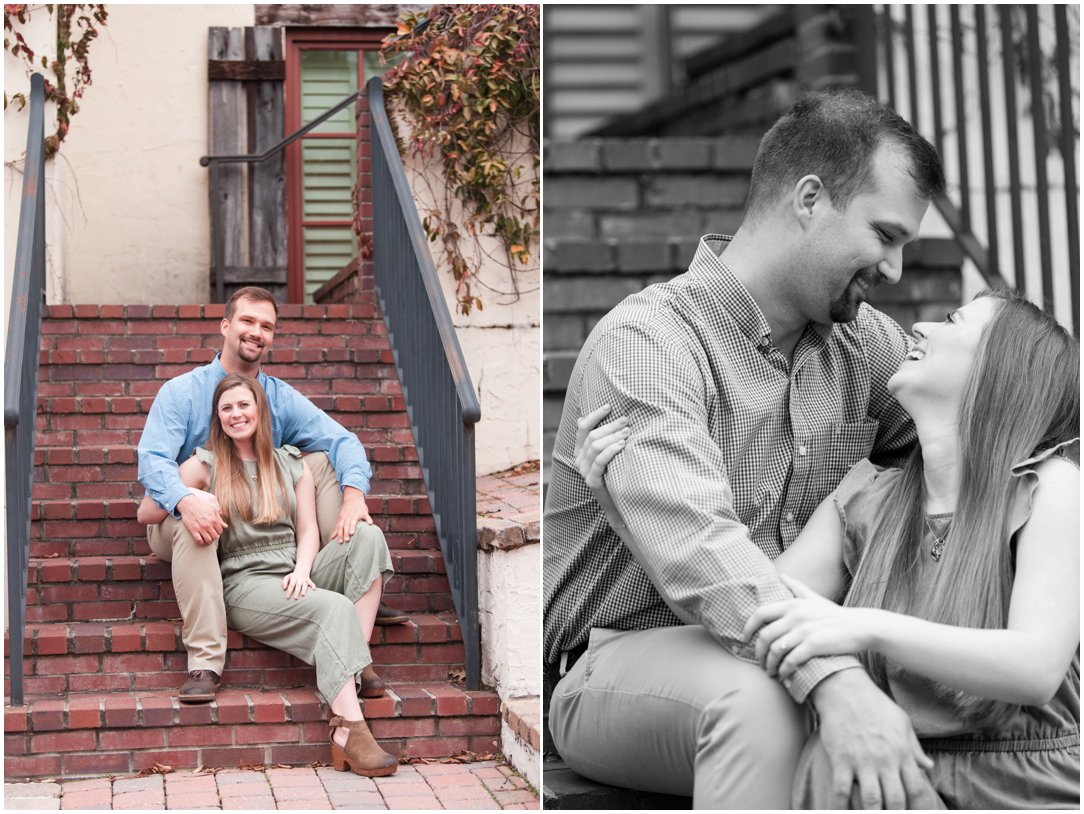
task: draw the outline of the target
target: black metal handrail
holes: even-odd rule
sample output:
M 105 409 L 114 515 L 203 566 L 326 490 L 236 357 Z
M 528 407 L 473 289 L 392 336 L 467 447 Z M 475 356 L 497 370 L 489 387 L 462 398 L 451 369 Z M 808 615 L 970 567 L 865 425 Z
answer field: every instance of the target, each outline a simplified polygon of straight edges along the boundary
M 1078 188 L 1076 173 L 1077 137 L 1072 108 L 1073 94 L 1068 11 L 1066 4 L 988 7 L 983 5 L 928 5 L 924 16 L 916 5 L 885 5 L 867 7 L 878 23 L 877 61 L 886 101 L 934 143 L 945 163 L 953 195 L 941 195 L 934 202 L 965 254 L 990 286 L 1012 285 L 1053 311 L 1058 304 L 1078 334 L 1080 326 Z
M 303 136 L 358 99 L 364 94 L 364 90 L 359 90 L 347 96 L 334 106 L 306 125 L 300 128 L 263 152 L 258 154 L 203 156 L 199 159 L 200 165 L 206 167 L 214 163 L 259 163 L 281 152 L 290 144 Z
M 44 78 L 36 73 L 31 76 L 28 132 L 5 362 L 4 414 L 6 443 L 7 561 L 10 685 L 10 705 L 23 705 L 23 664 L 35 439 L 42 309 L 45 290 Z
M 385 108 L 381 78 L 368 81 L 372 144 L 372 174 L 375 282 L 415 440 L 465 646 L 467 688 L 476 689 L 480 686 L 481 663 L 477 587 L 477 536 L 474 427 L 480 417 L 480 409 L 422 227 Z

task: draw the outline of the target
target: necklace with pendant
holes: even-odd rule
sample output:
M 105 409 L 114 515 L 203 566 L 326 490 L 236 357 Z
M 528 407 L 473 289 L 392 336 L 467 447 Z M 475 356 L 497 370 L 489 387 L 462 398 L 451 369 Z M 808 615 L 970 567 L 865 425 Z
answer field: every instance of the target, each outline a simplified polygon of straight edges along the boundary
M 930 553 L 934 561 L 939 562 L 943 553 L 945 545 L 945 541 L 948 531 L 947 526 L 943 534 L 938 535 L 930 523 L 928 516 L 924 514 L 924 519 L 931 534 L 934 538 L 934 542 L 930 548 Z

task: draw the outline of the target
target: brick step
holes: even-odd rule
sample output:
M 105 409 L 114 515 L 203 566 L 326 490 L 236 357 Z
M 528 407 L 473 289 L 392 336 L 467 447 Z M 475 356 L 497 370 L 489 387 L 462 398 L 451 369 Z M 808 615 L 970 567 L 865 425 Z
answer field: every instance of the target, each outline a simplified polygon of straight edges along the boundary
M 302 765 L 329 762 L 327 708 L 315 691 L 309 688 L 276 690 L 225 687 L 211 704 L 183 705 L 170 693 L 125 691 L 69 695 L 63 698 L 30 698 L 22 707 L 5 706 L 5 779 L 135 773 L 159 763 L 182 769 L 260 764 Z M 499 749 L 499 698 L 492 690 L 466 691 L 447 682 L 390 684 L 386 698 L 365 700 L 364 713 L 374 734 L 385 750 L 402 758 L 440 758 L 463 751 L 494 752 Z
M 31 525 L 30 556 L 38 558 L 145 556 L 151 555 L 146 538 L 146 527 L 134 520 L 135 504 L 133 500 L 102 500 L 84 499 L 75 502 L 76 519 L 44 518 L 40 516 L 55 510 L 41 505 L 42 501 L 35 502 L 32 515 L 36 522 Z M 439 550 L 439 543 L 428 507 L 428 499 L 421 495 L 388 495 L 367 498 L 375 521 L 383 531 L 388 545 L 393 550 Z M 399 513 L 398 509 L 409 505 L 420 507 L 415 512 Z
M 138 482 L 136 465 L 92 465 L 77 463 L 59 465 L 42 463 L 36 465 L 32 496 L 36 504 L 43 503 L 49 508 L 37 512 L 35 519 L 65 519 L 87 517 L 127 518 L 135 516 L 136 508 L 145 491 Z M 371 460 L 372 476 L 370 483 L 373 500 L 389 495 L 425 495 L 423 471 L 416 461 Z M 53 451 L 70 457 L 72 449 L 40 447 L 36 451 L 47 459 Z M 385 447 L 380 449 L 380 455 L 400 454 Z M 97 510 L 93 509 L 94 504 L 107 507 Z M 78 508 L 78 501 L 84 501 L 88 504 Z M 371 512 L 382 507 L 370 506 Z
M 37 558 L 30 561 L 26 601 L 28 622 L 66 622 L 138 619 L 172 619 L 179 615 L 168 565 L 150 554 L 146 556 L 90 557 L 45 559 Z M 397 573 L 387 585 L 385 593 L 390 603 L 401 609 L 421 612 L 447 610 L 451 606 L 448 597 L 450 589 L 439 551 L 428 550 L 410 551 L 394 550 L 390 556 Z
M 187 657 L 180 639 L 180 620 L 144 622 L 100 623 L 91 622 L 28 624 L 24 637 L 24 657 L 28 660 L 24 681 L 27 694 L 59 694 L 73 692 L 161 689 L 180 686 L 187 668 Z M 375 628 L 372 649 L 375 664 L 385 680 L 409 682 L 446 680 L 450 671 L 461 669 L 465 658 L 459 626 L 452 613 L 414 615 L 407 624 Z M 228 652 L 223 682 L 228 685 L 272 687 L 314 686 L 314 670 L 301 661 L 231 630 L 228 634 Z
M 124 445 L 103 445 L 96 447 L 82 449 L 60 446 L 35 446 L 35 466 L 48 466 L 58 469 L 65 467 L 101 467 L 102 480 L 121 482 L 135 481 L 136 461 L 136 447 Z M 376 444 L 366 446 L 366 452 L 371 463 L 417 463 L 417 452 L 412 445 L 394 444 Z M 73 485 L 80 481 L 72 480 Z
M 82 484 L 75 486 L 80 493 L 77 497 L 45 497 L 43 493 L 52 495 L 61 490 L 50 488 L 57 484 L 39 484 L 35 486 L 32 519 L 49 521 L 84 520 L 134 520 L 139 502 L 142 498 L 143 490 L 138 484 L 100 482 L 86 483 L 84 493 Z M 387 517 L 393 526 L 381 525 L 385 531 L 413 530 L 429 531 L 432 524 L 430 510 L 420 469 L 414 464 L 408 468 L 416 472 L 418 477 L 412 480 L 404 479 L 399 485 L 415 490 L 406 494 L 394 494 L 372 493 L 366 496 L 366 504 L 373 517 Z M 138 492 L 138 495 L 89 494 L 89 492 L 108 492 L 112 491 Z M 139 536 L 145 536 L 141 526 Z M 398 467 L 405 470 L 409 467 Z

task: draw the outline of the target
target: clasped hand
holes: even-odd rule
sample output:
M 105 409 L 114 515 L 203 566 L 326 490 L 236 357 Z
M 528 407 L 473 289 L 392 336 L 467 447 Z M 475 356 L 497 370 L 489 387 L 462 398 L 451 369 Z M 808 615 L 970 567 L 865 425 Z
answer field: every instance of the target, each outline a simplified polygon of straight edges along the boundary
M 747 642 L 759 631 L 756 647 L 756 657 L 769 676 L 786 679 L 813 657 L 853 653 L 871 649 L 876 612 L 863 608 L 842 607 L 816 593 L 796 579 L 781 575 L 781 580 L 794 594 L 796 598 L 762 605 L 748 619 L 744 629 L 744 637 Z
M 220 506 L 214 494 L 207 491 L 190 488 L 188 494 L 178 502 L 177 506 L 182 523 L 197 542 L 204 545 L 208 545 L 216 541 L 228 525 L 222 518 Z

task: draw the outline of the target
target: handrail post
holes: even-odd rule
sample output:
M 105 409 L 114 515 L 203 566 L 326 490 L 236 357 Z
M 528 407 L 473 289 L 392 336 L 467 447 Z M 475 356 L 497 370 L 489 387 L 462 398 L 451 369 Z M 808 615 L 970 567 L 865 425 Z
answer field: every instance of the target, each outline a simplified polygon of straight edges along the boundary
M 28 133 L 5 361 L 5 417 L 7 521 L 7 578 L 9 624 L 10 704 L 21 707 L 24 697 L 23 666 L 30 530 L 32 502 L 34 445 L 42 303 L 45 289 L 44 78 L 36 73 L 31 76 Z

